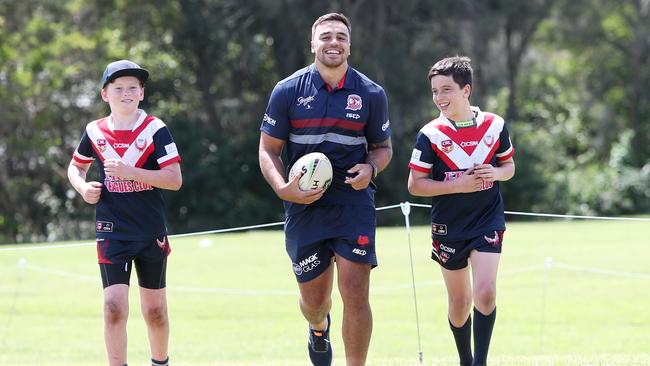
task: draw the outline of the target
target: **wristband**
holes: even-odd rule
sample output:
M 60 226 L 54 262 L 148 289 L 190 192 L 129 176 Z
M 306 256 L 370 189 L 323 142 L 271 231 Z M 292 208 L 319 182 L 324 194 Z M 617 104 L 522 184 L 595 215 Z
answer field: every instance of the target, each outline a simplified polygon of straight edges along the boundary
M 370 160 L 366 162 L 368 163 L 367 164 L 371 165 L 373 171 L 372 174 L 372 178 L 375 179 L 377 177 L 378 173 L 378 168 L 376 164 L 372 161 Z

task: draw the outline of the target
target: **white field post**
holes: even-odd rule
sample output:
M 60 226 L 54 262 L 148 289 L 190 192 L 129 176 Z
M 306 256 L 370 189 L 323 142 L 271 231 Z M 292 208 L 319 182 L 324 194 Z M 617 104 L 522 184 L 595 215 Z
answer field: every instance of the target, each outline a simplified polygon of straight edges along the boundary
M 414 275 L 414 271 L 412 251 L 411 245 L 410 224 L 409 216 L 410 214 L 410 204 L 408 201 L 400 203 L 400 207 L 405 219 L 405 223 L 408 240 L 409 254 L 411 274 L 412 279 L 413 295 L 414 305 L 415 309 L 416 325 L 417 334 L 418 350 L 418 358 L 420 363 L 423 363 L 423 355 L 421 346 L 421 342 L 419 322 L 419 317 L 417 301 Z
M 539 355 L 542 356 L 544 349 L 545 313 L 548 283 L 549 282 L 550 272 L 553 266 L 553 258 L 549 256 L 545 260 L 545 266 L 543 279 L 541 313 L 540 327 L 539 344 Z

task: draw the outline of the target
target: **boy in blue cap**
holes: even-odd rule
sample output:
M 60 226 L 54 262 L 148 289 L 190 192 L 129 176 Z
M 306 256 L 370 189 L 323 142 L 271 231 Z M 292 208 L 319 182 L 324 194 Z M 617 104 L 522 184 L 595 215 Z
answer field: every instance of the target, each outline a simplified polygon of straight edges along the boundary
M 119 60 L 108 65 L 103 73 L 101 95 L 103 100 L 109 104 L 111 112 L 109 116 L 88 123 L 68 168 L 68 177 L 71 184 L 87 203 L 96 205 L 96 237 L 98 258 L 104 291 L 104 336 L 110 366 L 126 366 L 127 346 L 128 291 L 132 265 L 136 269 L 140 286 L 141 308 L 147 326 L 153 366 L 169 365 L 168 350 L 169 327 L 165 286 L 167 257 L 171 251 L 166 232 L 162 189 L 178 191 L 182 184 L 179 153 L 169 130 L 161 120 L 138 108 L 139 104 L 144 98 L 144 85 L 149 75 L 148 71 L 128 60 Z M 87 172 L 95 160 L 99 165 L 99 181 L 86 181 Z

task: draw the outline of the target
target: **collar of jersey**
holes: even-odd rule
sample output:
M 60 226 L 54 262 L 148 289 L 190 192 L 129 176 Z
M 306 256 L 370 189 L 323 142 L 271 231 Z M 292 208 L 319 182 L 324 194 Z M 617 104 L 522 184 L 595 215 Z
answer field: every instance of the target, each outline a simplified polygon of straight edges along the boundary
M 318 89 L 324 88 L 326 84 L 320 75 L 314 63 L 310 67 L 310 71 L 312 75 L 312 81 L 315 87 Z M 348 65 L 348 69 L 345 74 L 345 80 L 342 87 L 338 89 L 354 89 L 354 81 L 352 75 L 352 68 Z

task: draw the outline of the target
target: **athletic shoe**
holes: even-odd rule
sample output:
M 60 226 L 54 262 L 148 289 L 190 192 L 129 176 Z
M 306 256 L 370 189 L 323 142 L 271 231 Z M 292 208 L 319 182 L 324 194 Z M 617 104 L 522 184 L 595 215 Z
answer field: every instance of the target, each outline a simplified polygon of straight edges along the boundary
M 323 331 L 318 330 L 314 330 L 309 327 L 308 349 L 311 362 L 315 366 L 331 366 L 333 357 L 329 337 L 329 333 L 331 322 L 330 316 L 328 313 L 327 318 L 327 329 Z

